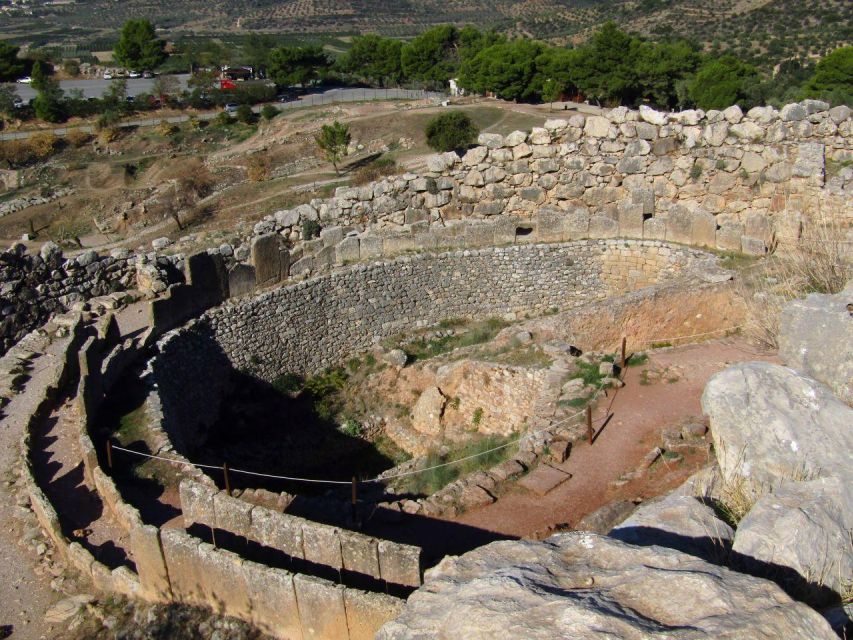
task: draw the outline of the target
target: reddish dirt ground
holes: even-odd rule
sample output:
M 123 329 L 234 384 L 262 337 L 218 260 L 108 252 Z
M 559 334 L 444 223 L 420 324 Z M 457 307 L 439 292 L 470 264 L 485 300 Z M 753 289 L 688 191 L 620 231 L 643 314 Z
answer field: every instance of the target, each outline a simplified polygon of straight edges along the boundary
M 708 461 L 704 450 L 689 454 L 681 462 L 667 463 L 662 459 L 644 476 L 618 488 L 608 487 L 610 482 L 637 468 L 646 454 L 660 443 L 662 430 L 693 418 L 702 418 L 700 400 L 705 385 L 711 376 L 734 363 L 753 360 L 777 361 L 774 354 L 757 350 L 742 338 L 737 337 L 649 352 L 648 363 L 627 369 L 624 386 L 598 405 L 593 415 L 600 425 L 610 413 L 611 418 L 597 434 L 592 447 L 586 442 L 576 442 L 570 457 L 560 468 L 573 476 L 540 498 L 517 485 L 512 486 L 491 505 L 467 512 L 455 518 L 456 522 L 510 536 L 539 537 L 556 528 L 574 527 L 585 515 L 614 500 L 643 500 L 661 494 L 677 486 Z M 659 378 L 650 377 L 643 370 L 661 373 Z

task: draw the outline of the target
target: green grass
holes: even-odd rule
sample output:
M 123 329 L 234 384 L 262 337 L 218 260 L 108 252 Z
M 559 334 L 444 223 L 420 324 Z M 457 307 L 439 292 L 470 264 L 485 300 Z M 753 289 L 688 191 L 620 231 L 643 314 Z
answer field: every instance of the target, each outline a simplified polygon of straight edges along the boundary
M 591 400 L 592 396 L 591 394 L 585 396 L 574 398 L 570 400 L 561 400 L 557 402 L 558 406 L 576 408 L 580 408 L 585 406 Z
M 425 469 L 478 454 L 482 455 L 454 464 L 437 468 L 410 476 L 403 482 L 402 490 L 416 495 L 429 495 L 441 489 L 458 478 L 483 469 L 487 469 L 509 458 L 515 452 L 516 444 L 508 444 L 514 437 L 487 436 L 450 451 L 445 456 L 433 451 L 427 455 L 423 465 Z M 503 445 L 509 445 L 495 451 L 490 450 Z
M 505 327 L 508 323 L 498 318 L 491 318 L 487 320 L 468 324 L 465 331 L 459 331 L 451 335 L 429 340 L 423 338 L 417 339 L 402 346 L 407 355 L 410 362 L 429 359 L 456 349 L 484 343 L 493 339 L 501 329 Z
M 116 435 L 119 441 L 124 445 L 140 440 L 143 440 L 147 431 L 147 416 L 145 410 L 145 406 L 141 405 L 129 413 L 122 415 L 119 419 L 119 423 Z
M 638 353 L 632 355 L 627 359 L 626 364 L 627 367 L 640 366 L 647 363 L 649 359 L 648 355 L 644 353 Z

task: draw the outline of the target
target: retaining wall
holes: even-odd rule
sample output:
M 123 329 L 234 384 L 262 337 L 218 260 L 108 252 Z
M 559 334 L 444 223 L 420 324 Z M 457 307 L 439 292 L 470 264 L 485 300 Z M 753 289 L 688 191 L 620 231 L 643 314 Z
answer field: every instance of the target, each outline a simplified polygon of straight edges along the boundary
M 185 478 L 180 485 L 181 506 L 186 527 L 196 523 L 226 531 L 282 552 L 291 557 L 338 570 L 350 571 L 392 584 L 416 588 L 422 584 L 421 548 L 374 538 L 357 532 L 345 530 L 248 503 Z

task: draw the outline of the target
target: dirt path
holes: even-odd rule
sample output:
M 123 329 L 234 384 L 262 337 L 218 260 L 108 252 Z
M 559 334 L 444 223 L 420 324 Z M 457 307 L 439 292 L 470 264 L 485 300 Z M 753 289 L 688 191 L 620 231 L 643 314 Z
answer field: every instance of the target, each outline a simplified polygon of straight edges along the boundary
M 57 637 L 44 619 L 46 610 L 62 597 L 50 588 L 50 577 L 34 567 L 33 559 L 18 543 L 20 537 L 39 532 L 36 526 L 33 531 L 21 530 L 18 516 L 23 507 L 19 505 L 11 484 L 14 468 L 20 457 L 20 445 L 25 425 L 24 416 L 30 415 L 35 408 L 37 394 L 26 393 L 13 396 L 5 408 L 0 423 L 0 467 L 3 471 L 3 481 L 0 487 L 0 568 L 0 637 L 6 637 L 4 633 L 10 631 L 15 640 L 34 640 Z M 49 365 L 61 358 L 68 341 L 60 340 L 52 344 L 32 345 L 43 354 L 34 360 L 27 387 L 33 389 L 45 387 L 49 382 Z
M 459 516 L 454 521 L 506 535 L 529 537 L 558 525 L 575 526 L 581 518 L 614 499 L 646 498 L 659 494 L 681 483 L 694 467 L 703 461 L 686 459 L 663 474 L 649 474 L 646 478 L 635 480 L 617 489 L 609 487 L 610 482 L 637 468 L 646 453 L 659 444 L 662 430 L 689 418 L 701 416 L 700 398 L 706 383 L 713 374 L 736 362 L 755 360 L 775 361 L 775 355 L 757 351 L 740 337 L 652 352 L 646 365 L 628 368 L 625 378 L 626 386 L 599 405 L 594 413 L 595 419 L 604 419 L 610 410 L 612 417 L 598 434 L 592 447 L 586 442 L 576 442 L 569 460 L 559 467 L 573 475 L 541 498 L 516 485 L 491 505 Z

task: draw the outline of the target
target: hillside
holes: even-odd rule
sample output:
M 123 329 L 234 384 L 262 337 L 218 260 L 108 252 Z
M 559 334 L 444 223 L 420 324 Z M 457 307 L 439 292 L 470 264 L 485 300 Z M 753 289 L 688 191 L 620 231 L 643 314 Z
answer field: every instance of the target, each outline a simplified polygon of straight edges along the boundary
M 622 28 L 658 38 L 677 35 L 694 39 L 709 50 L 728 50 L 766 65 L 794 56 L 820 55 L 830 49 L 853 42 L 853 4 L 847 0 L 718 0 L 713 3 L 700 0 L 398 0 L 164 0 L 79 0 L 72 4 L 35 7 L 30 15 L 15 9 L 6 14 L 0 37 L 25 41 L 37 37 L 37 45 L 67 43 L 69 37 L 81 45 L 97 40 L 109 42 L 125 19 L 146 17 L 153 20 L 169 35 L 188 32 L 229 35 L 252 32 L 274 32 L 299 36 L 340 36 L 368 32 L 401 37 L 412 36 L 433 25 L 443 23 L 469 24 L 562 43 L 579 42 L 606 20 L 615 20 Z

